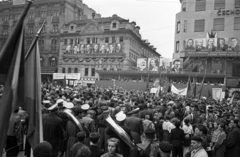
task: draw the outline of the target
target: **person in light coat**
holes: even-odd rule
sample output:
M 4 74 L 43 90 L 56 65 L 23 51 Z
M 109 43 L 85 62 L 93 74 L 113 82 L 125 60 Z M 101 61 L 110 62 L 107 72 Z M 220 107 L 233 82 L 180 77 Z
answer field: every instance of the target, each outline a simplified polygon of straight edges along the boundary
M 202 138 L 199 136 L 193 136 L 191 140 L 192 151 L 191 152 L 191 157 L 208 157 L 208 155 L 204 148 L 202 146 Z

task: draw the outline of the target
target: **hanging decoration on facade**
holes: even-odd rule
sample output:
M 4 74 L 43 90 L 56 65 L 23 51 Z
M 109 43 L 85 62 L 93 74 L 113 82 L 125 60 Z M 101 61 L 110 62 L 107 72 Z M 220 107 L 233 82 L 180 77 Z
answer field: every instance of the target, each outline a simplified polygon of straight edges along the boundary
M 124 61 L 124 58 L 118 58 L 118 62 L 120 63 Z
M 110 63 L 111 62 L 113 62 L 117 59 L 115 58 L 109 58 Z
M 76 58 L 72 58 L 71 61 L 74 62 L 76 61 Z
M 69 58 L 63 58 L 64 61 L 67 62 L 69 61 Z
M 104 62 L 107 62 L 108 58 L 102 58 L 100 59 Z
M 79 63 L 80 62 L 83 62 L 85 60 L 82 58 L 78 58 Z
M 93 59 L 89 58 L 85 58 L 86 63 L 87 62 L 89 62 Z

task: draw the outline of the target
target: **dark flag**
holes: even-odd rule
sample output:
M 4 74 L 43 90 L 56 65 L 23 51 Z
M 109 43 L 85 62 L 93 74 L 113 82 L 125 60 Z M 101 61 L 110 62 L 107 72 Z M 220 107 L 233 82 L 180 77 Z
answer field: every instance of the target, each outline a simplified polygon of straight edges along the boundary
M 196 92 L 197 88 L 196 81 L 197 80 L 195 76 L 193 79 L 193 95 L 194 99 L 196 96 Z
M 39 48 L 37 40 L 36 40 L 33 46 L 32 51 L 31 49 L 29 55 L 27 58 L 25 62 L 25 106 L 23 107 L 29 114 L 29 121 L 27 138 L 33 149 L 36 145 L 43 141 L 42 122 L 42 117 L 41 96 L 41 74 L 40 57 Z
M 16 105 L 22 105 L 24 102 L 24 91 L 23 93 L 24 87 L 24 34 L 23 27 L 24 19 L 29 9 L 32 2 L 29 2 L 20 17 L 6 43 L 0 53 L 0 84 L 4 85 L 3 97 L 0 106 L 0 153 L 1 155 L 6 141 L 6 136 L 9 124 L 9 120 L 13 111 L 19 107 Z
M 203 88 L 205 79 L 205 77 L 204 75 L 201 86 L 199 93 L 199 100 L 201 97 Z
M 192 89 L 191 84 L 191 80 L 190 75 L 188 80 L 187 87 L 187 95 L 185 96 L 190 96 L 191 90 Z
M 208 93 L 208 97 L 206 98 L 212 98 L 212 94 L 209 88 Z

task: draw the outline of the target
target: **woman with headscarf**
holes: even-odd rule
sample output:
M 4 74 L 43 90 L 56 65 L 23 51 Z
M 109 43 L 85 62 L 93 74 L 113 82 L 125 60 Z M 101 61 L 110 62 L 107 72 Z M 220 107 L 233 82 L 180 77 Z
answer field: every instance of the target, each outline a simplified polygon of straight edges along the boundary
M 34 148 L 33 152 L 33 156 L 36 157 L 51 157 L 52 147 L 50 143 L 48 142 L 43 142 L 39 144 Z

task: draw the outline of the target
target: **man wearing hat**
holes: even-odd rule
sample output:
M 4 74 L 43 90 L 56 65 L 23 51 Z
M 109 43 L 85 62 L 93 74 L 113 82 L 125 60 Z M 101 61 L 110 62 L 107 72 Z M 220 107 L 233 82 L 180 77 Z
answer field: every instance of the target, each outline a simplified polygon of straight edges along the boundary
M 49 112 L 48 114 L 44 114 L 42 117 L 43 121 L 43 139 L 48 142 L 52 145 L 52 153 L 51 157 L 57 157 L 58 155 L 59 147 L 63 138 L 63 130 L 61 124 L 62 124 L 62 120 L 57 115 L 57 109 L 58 111 L 57 105 L 58 105 L 57 103 L 48 108 Z
M 133 116 L 134 112 L 129 112 L 129 116 L 127 117 L 125 121 L 126 125 L 130 128 L 132 137 L 133 137 L 135 145 L 136 144 L 141 143 L 141 135 L 143 132 L 143 123 L 142 119 L 141 119 L 137 117 Z
M 119 153 L 123 155 L 125 157 L 125 156 L 128 157 L 130 156 L 130 152 L 131 152 L 129 147 L 115 132 L 109 128 L 106 129 L 106 134 L 109 135 L 109 138 L 114 138 L 112 137 L 119 139 L 120 141 L 120 148 L 121 148 Z M 120 111 L 120 112 L 116 114 L 116 123 L 129 135 L 131 142 L 133 139 L 131 135 L 131 131 L 129 127 L 125 125 L 126 114 L 123 113 L 123 111 Z
M 90 148 L 91 153 L 90 157 L 99 157 L 104 154 L 104 153 L 103 149 L 100 149 L 98 145 L 99 140 L 100 138 L 100 134 L 97 132 L 93 132 L 92 134 L 91 132 L 89 136 L 90 140 L 90 145 L 89 150 Z
M 191 145 L 193 150 L 191 152 L 191 157 L 208 157 L 208 155 L 204 148 L 202 146 L 202 138 L 199 136 L 193 136 L 191 140 Z

